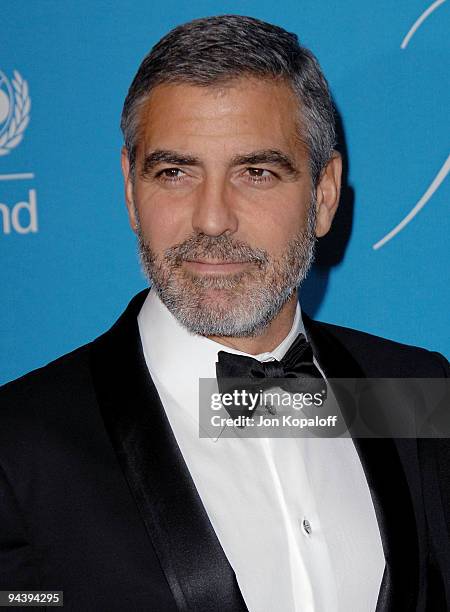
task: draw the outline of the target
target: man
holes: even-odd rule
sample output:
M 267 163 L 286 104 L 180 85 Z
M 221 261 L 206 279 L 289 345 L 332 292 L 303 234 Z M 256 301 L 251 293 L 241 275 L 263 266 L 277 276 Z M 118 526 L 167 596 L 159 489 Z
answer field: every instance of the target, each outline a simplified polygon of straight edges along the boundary
M 339 201 L 341 158 L 336 152 L 332 103 L 325 80 L 313 55 L 299 45 L 296 36 L 269 24 L 248 17 L 224 16 L 193 21 L 173 30 L 156 45 L 142 63 L 126 97 L 122 118 L 125 145 L 121 155 L 130 224 L 138 237 L 142 262 L 153 288 L 136 296 L 112 329 L 93 342 L 4 387 L 0 417 L 0 589 L 64 590 L 64 606 L 71 610 L 168 610 L 227 611 L 446 610 L 450 604 L 448 448 L 444 441 L 320 439 L 283 439 L 199 435 L 198 380 L 219 377 L 227 363 L 239 374 L 244 364 L 281 379 L 288 361 L 303 380 L 364 377 L 437 378 L 449 375 L 444 357 L 351 330 L 312 321 L 299 309 L 297 291 L 313 259 L 315 240 L 328 232 Z

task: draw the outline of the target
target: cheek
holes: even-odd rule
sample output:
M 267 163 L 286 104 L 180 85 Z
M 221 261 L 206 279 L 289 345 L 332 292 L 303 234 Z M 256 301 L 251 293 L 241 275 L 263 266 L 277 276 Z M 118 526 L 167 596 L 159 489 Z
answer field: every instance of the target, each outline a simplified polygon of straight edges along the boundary
M 309 200 L 289 199 L 285 198 L 276 202 L 272 201 L 269 205 L 260 206 L 258 214 L 253 215 L 247 219 L 247 228 L 245 232 L 245 239 L 252 245 L 264 249 L 275 256 L 281 255 L 285 250 L 288 243 L 299 236 L 303 231 L 306 225 L 308 206 L 309 208 Z
M 185 240 L 189 232 L 188 219 L 184 218 L 186 215 L 170 202 L 166 202 L 163 197 L 145 197 L 138 200 L 137 205 L 141 227 L 144 237 L 150 244 L 153 250 L 160 254 L 166 249 Z

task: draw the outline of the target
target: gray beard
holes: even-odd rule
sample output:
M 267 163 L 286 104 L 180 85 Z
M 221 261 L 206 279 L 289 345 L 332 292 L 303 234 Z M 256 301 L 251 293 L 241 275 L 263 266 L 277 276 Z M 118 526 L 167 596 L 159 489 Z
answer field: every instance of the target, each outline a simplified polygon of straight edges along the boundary
M 162 258 L 158 258 L 144 237 L 137 213 L 137 233 L 140 259 L 143 271 L 161 300 L 178 321 L 191 333 L 207 336 L 252 337 L 260 335 L 277 315 L 307 275 L 314 259 L 316 239 L 315 233 L 316 215 L 315 199 L 313 198 L 309 209 L 306 227 L 297 237 L 287 244 L 284 252 L 280 258 L 274 258 L 265 250 L 253 248 L 224 234 L 216 237 L 200 233 L 194 234 L 181 243 L 166 250 Z M 199 276 L 187 273 L 181 266 L 183 261 L 197 258 L 207 258 L 229 262 L 252 262 L 245 271 L 223 277 Z

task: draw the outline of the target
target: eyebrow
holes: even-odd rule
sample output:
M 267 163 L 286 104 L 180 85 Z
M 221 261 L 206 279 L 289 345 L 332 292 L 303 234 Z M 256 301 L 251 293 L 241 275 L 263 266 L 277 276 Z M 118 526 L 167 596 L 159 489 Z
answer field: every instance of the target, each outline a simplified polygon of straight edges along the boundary
M 290 156 L 278 150 L 272 149 L 264 149 L 251 152 L 247 154 L 236 155 L 231 159 L 230 166 L 255 166 L 261 164 L 268 164 L 278 166 L 284 170 L 291 178 L 296 179 L 301 174 Z M 197 166 L 201 165 L 201 161 L 198 157 L 188 154 L 184 154 L 171 150 L 162 150 L 158 149 L 150 152 L 145 155 L 142 165 L 141 175 L 145 177 L 160 164 L 170 164 L 176 166 Z
M 294 160 L 288 155 L 278 150 L 265 149 L 242 155 L 238 155 L 233 158 L 231 164 L 233 166 L 247 165 L 248 166 L 256 166 L 260 164 L 269 164 L 278 166 L 284 170 L 289 175 L 293 178 L 297 178 L 300 174 L 300 172 L 296 166 Z
M 197 157 L 189 155 L 181 154 L 175 151 L 167 150 L 155 150 L 145 155 L 142 165 L 141 173 L 144 177 L 151 172 L 158 165 L 163 163 L 177 165 L 175 166 L 191 165 L 195 166 L 200 165 L 200 161 Z

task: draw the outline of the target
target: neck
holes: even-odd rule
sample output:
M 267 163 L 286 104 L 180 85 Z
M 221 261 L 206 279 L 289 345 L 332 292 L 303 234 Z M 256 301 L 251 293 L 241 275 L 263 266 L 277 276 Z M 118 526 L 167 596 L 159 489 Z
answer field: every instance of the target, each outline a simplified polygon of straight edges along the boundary
M 271 351 L 279 345 L 288 334 L 292 326 L 295 314 L 297 302 L 297 290 L 291 297 L 282 308 L 275 318 L 263 331 L 259 336 L 251 337 L 209 336 L 209 339 L 213 340 L 225 346 L 253 355 Z

